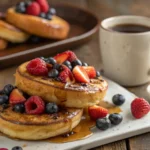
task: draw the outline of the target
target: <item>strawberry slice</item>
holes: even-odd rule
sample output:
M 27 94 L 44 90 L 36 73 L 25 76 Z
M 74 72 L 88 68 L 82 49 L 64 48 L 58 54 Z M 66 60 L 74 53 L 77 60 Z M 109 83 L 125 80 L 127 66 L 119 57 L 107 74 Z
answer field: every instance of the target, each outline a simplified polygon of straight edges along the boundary
M 16 104 L 25 102 L 26 100 L 21 91 L 17 89 L 14 89 L 11 93 L 9 99 L 9 103 L 12 104 Z
M 65 51 L 65 52 L 58 54 L 53 58 L 58 62 L 56 63 L 61 64 L 67 60 L 71 62 L 75 60 L 76 58 L 77 60 L 77 56 L 71 51 Z
M 83 66 L 83 67 L 88 75 L 90 79 L 91 78 L 95 78 L 96 76 L 96 71 L 94 67 L 92 66 Z
M 89 115 L 92 120 L 95 120 L 106 117 L 108 113 L 108 110 L 107 109 L 100 106 L 94 105 L 95 106 L 90 106 L 88 109 L 88 111 Z
M 83 83 L 89 83 L 90 81 L 90 80 L 87 73 L 86 72 L 82 66 L 75 66 L 72 72 L 73 72 L 74 78 L 75 76 L 76 81 Z
M 60 73 L 58 78 L 62 81 L 60 82 L 64 82 L 63 83 L 74 81 L 72 80 L 74 79 L 72 73 L 69 68 L 64 65 L 63 64 L 62 69 L 63 69 Z
M 61 64 L 67 60 L 69 56 L 69 54 L 65 52 L 62 53 L 58 54 L 57 54 L 54 58 L 58 64 Z

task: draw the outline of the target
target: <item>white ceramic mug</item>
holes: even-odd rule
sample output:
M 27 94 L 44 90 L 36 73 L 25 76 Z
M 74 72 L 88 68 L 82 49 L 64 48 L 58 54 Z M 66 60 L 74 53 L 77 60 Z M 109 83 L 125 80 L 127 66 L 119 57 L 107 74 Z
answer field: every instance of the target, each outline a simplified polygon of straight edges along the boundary
M 138 33 L 127 33 L 114 31 L 110 30 L 111 27 L 122 24 L 133 24 L 142 25 L 150 27 L 150 18 L 146 17 L 138 16 L 115 16 L 117 17 L 112 17 L 104 20 L 101 22 L 100 33 L 100 47 L 102 58 L 103 65 L 104 69 L 104 74 L 111 79 L 123 85 L 128 86 L 133 86 L 140 85 L 146 83 L 150 80 L 150 31 Z

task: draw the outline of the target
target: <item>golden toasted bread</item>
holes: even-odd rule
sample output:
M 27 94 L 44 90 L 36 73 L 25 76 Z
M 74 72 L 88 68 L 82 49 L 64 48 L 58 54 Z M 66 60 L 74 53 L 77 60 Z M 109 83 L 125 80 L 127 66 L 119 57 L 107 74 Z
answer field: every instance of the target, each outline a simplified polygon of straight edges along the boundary
M 81 109 L 70 108 L 66 108 L 61 110 L 56 114 L 51 114 L 33 115 L 23 114 L 12 111 L 12 108 L 10 107 L 0 112 L 0 131 L 5 134 L 13 138 L 15 138 L 27 140 L 38 140 L 45 139 L 59 135 L 66 133 L 70 131 L 76 126 L 78 125 L 81 119 L 82 114 L 83 110 Z
M 15 8 L 9 8 L 6 15 L 6 20 L 10 23 L 23 30 L 31 34 L 32 34 L 43 37 L 53 39 L 65 39 L 67 37 L 69 30 L 69 25 L 66 21 L 61 18 L 57 16 L 53 16 L 51 21 L 36 16 L 32 16 L 30 15 L 17 13 L 14 9 Z
M 13 43 L 21 43 L 26 41 L 29 37 L 30 36 L 26 33 L 13 26 L 2 20 L 0 20 L 0 38 L 1 38 Z
M 6 48 L 8 43 L 6 40 L 0 38 L 0 50 L 2 50 Z
M 85 84 L 77 83 L 67 83 L 65 84 L 49 78 L 44 78 L 41 76 L 34 76 L 28 73 L 26 67 L 28 63 L 29 62 L 23 63 L 25 64 L 20 65 L 16 71 L 15 77 L 16 79 L 15 83 L 18 88 L 30 95 L 36 95 L 41 97 L 45 100 L 50 102 L 54 102 L 60 105 L 63 105 L 67 107 L 84 108 L 89 106 L 92 105 L 98 104 L 104 97 L 106 93 L 108 86 L 107 82 L 101 78 L 97 79 L 91 79 L 90 83 Z

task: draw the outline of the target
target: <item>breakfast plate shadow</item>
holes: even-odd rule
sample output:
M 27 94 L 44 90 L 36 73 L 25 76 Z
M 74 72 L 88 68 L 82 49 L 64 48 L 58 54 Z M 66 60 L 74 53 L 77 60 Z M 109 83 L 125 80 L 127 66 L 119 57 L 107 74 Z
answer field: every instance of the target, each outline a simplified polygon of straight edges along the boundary
M 23 147 L 23 150 L 85 150 L 102 145 L 116 141 L 123 139 L 140 134 L 144 133 L 149 132 L 150 128 L 150 123 L 149 125 L 150 119 L 150 113 L 144 117 L 140 119 L 134 119 L 131 113 L 130 108 L 131 103 L 136 97 L 135 95 L 128 91 L 124 88 L 110 80 L 106 79 L 106 82 L 107 80 L 109 86 L 107 94 L 105 98 L 104 97 L 105 101 L 112 103 L 112 97 L 116 94 L 121 94 L 125 96 L 126 100 L 124 104 L 120 107 L 122 111 L 121 113 L 123 117 L 123 120 L 120 125 L 114 126 L 105 131 L 101 131 L 99 130 L 95 127 L 91 129 L 93 133 L 93 135 L 87 138 L 81 140 L 77 140 L 72 142 L 62 143 L 54 143 L 47 141 L 27 141 L 11 139 L 7 137 L 3 136 L 0 136 L 0 147 L 4 147 L 10 149 L 15 146 L 19 146 Z
M 22 44 L 10 45 L 7 49 L 0 51 L 0 69 L 10 66 L 18 64 L 34 58 L 40 56 L 49 56 L 67 49 L 71 49 L 84 43 L 91 39 L 93 34 L 98 31 L 99 27 L 99 19 L 92 13 L 82 8 L 68 4 L 58 3 L 60 4 L 54 3 L 53 2 L 50 6 L 55 8 L 58 16 L 62 17 L 64 19 L 69 22 L 71 28 L 70 31 L 68 38 L 64 40 L 49 40 L 47 39 L 40 42 L 36 44 L 26 43 Z

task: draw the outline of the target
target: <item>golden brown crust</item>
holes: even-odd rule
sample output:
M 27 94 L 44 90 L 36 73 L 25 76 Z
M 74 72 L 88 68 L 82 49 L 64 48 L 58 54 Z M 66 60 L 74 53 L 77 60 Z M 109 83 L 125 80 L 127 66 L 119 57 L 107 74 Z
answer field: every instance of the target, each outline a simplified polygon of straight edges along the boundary
M 23 30 L 31 34 L 32 34 L 43 37 L 53 39 L 65 39 L 67 36 L 70 28 L 68 23 L 64 20 L 61 18 L 57 16 L 53 16 L 52 19 L 53 20 L 48 21 L 50 20 L 43 19 L 39 17 L 23 14 L 18 13 L 17 14 L 13 8 L 9 8 L 6 15 L 6 20 L 10 23 Z
M 0 50 L 3 50 L 7 47 L 8 43 L 6 40 L 0 38 Z
M 32 115 L 22 114 L 16 113 L 11 110 L 11 108 L 7 108 L 9 109 L 2 111 L 4 112 L 0 112 L 0 131 L 5 134 L 13 138 L 23 139 L 28 140 L 40 140 L 56 136 L 68 132 L 78 125 L 81 119 L 83 111 L 82 109 L 66 109 L 71 113 L 65 114 L 65 112 L 61 112 L 57 115 L 59 115 L 58 119 L 54 119 L 50 117 L 55 115 Z
M 13 26 L 2 20 L 0 20 L 0 36 L 1 38 L 11 42 L 14 43 L 21 43 L 26 41 L 29 37 L 30 36 L 26 33 Z
M 90 83 L 85 86 L 80 84 L 74 83 L 70 84 L 66 84 L 59 82 L 51 80 L 52 79 L 46 80 L 42 78 L 44 77 L 38 76 L 38 77 L 30 75 L 27 71 L 26 67 L 28 63 L 29 62 L 22 64 L 17 70 L 15 75 L 16 79 L 15 83 L 17 87 L 30 95 L 36 95 L 41 97 L 45 100 L 48 101 L 55 102 L 58 104 L 63 105 L 67 107 L 84 108 L 93 105 L 98 104 L 104 97 L 106 93 L 108 86 L 107 82 L 105 80 L 97 79 L 93 79 Z

